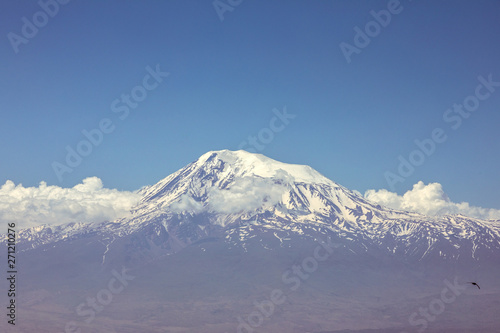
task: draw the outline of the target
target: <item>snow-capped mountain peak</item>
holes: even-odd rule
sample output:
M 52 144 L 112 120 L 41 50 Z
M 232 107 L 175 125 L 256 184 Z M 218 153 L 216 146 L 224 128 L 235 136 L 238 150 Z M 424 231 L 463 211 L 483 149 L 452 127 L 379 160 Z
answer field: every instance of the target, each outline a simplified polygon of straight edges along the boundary
M 26 239 L 33 246 L 93 233 L 99 234 L 108 239 L 114 239 L 146 230 L 162 237 L 161 242 L 168 242 L 170 248 L 178 248 L 206 238 L 215 237 L 223 238 L 235 246 L 270 233 L 281 241 L 296 237 L 316 238 L 327 233 L 347 241 L 359 251 L 370 247 L 378 247 L 385 251 L 420 258 L 432 255 L 445 258 L 474 257 L 500 249 L 500 224 L 496 221 L 484 221 L 457 216 L 430 217 L 415 213 L 394 210 L 368 201 L 362 196 L 328 179 L 309 166 L 282 163 L 262 155 L 241 151 L 220 150 L 206 153 L 196 160 L 153 185 L 142 188 L 139 192 L 142 196 L 140 203 L 132 209 L 130 216 L 109 223 L 72 229 L 70 237 L 50 232 L 33 231 L 26 234 Z
M 210 151 L 201 156 L 195 163 L 201 165 L 212 162 L 222 161 L 234 171 L 234 175 L 239 177 L 248 176 L 256 176 L 264 178 L 280 177 L 284 180 L 317 184 L 330 184 L 333 182 L 309 166 L 305 165 L 290 164 L 277 161 L 265 156 L 261 154 L 252 153 L 242 150 L 235 151 L 225 150 L 220 151 Z
M 135 212 L 155 210 L 173 213 L 195 213 L 206 212 L 226 214 L 251 214 L 255 213 L 285 211 L 289 214 L 297 213 L 305 218 L 306 214 L 333 215 L 340 213 L 342 207 L 348 206 L 353 209 L 359 204 L 367 204 L 363 198 L 327 178 L 309 166 L 282 163 L 260 154 L 254 154 L 242 150 L 238 151 L 221 150 L 208 152 L 190 164 L 145 190 L 141 203 Z

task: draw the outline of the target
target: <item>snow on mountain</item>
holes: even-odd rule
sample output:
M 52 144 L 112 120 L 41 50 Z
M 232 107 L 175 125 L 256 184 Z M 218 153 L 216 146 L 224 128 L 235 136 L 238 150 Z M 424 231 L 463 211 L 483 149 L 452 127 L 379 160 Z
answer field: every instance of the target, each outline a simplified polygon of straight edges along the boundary
M 316 239 L 328 234 L 346 242 L 352 252 L 365 251 L 374 247 L 391 254 L 398 254 L 420 260 L 426 257 L 449 258 L 477 258 L 500 252 L 500 221 L 487 221 L 459 216 L 428 217 L 415 213 L 394 210 L 368 201 L 358 194 L 328 179 L 308 166 L 282 163 L 261 155 L 240 151 L 221 150 L 208 152 L 195 161 L 151 186 L 144 187 L 138 191 L 143 197 L 128 217 L 100 224 L 75 224 L 68 226 L 31 228 L 20 233 L 20 241 L 25 249 L 94 233 L 101 235 L 103 239 L 118 238 L 144 230 L 170 244 L 165 248 L 176 249 L 207 238 L 217 237 L 232 245 L 245 247 L 246 241 L 259 242 L 268 249 L 265 235 L 273 234 L 281 246 L 292 246 L 294 237 L 308 237 Z

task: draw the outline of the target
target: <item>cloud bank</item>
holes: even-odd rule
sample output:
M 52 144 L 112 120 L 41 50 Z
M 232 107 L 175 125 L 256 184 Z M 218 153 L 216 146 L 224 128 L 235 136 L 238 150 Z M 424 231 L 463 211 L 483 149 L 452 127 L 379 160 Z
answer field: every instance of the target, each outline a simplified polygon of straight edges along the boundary
M 414 185 L 412 190 L 408 191 L 402 196 L 384 189 L 378 190 L 367 190 L 364 196 L 366 199 L 394 209 L 410 211 L 432 216 L 452 214 L 461 214 L 466 216 L 484 219 L 500 219 L 500 210 L 470 206 L 467 202 L 455 203 L 450 200 L 443 190 L 441 184 L 437 183 L 430 183 L 427 185 L 420 181 Z
M 137 193 L 104 188 L 101 179 L 93 176 L 85 179 L 79 184 L 71 188 L 62 188 L 58 186 L 47 186 L 46 182 L 41 182 L 38 187 L 24 187 L 20 184 L 16 185 L 10 180 L 0 187 L 0 222 L 4 223 L 15 222 L 18 228 L 26 228 L 43 224 L 56 225 L 71 222 L 96 222 L 111 221 L 127 215 L 132 207 L 139 202 L 141 196 Z M 237 180 L 229 189 L 212 188 L 208 191 L 206 206 L 186 194 L 169 207 L 175 212 L 190 211 L 195 214 L 204 211 L 214 211 L 226 213 L 236 213 L 242 211 L 253 211 L 263 206 L 270 206 L 279 202 L 286 189 L 285 185 L 275 183 L 267 179 L 245 177 Z M 457 203 L 451 202 L 439 183 L 431 183 L 426 186 L 421 180 L 412 189 L 401 196 L 385 189 L 365 191 L 364 197 L 368 200 L 396 209 L 416 212 L 427 215 L 461 214 L 482 219 L 500 219 L 500 210 L 470 206 L 467 202 Z
M 0 187 L 0 222 L 15 222 L 18 228 L 24 228 L 36 226 L 43 224 L 55 225 L 70 222 L 97 222 L 110 221 L 128 214 L 131 207 L 139 202 L 140 195 L 132 192 L 104 188 L 101 179 L 94 177 L 85 178 L 82 183 L 70 188 L 62 188 L 58 186 L 47 186 L 46 182 L 41 182 L 38 187 L 23 187 L 22 184 L 16 185 L 10 180 Z

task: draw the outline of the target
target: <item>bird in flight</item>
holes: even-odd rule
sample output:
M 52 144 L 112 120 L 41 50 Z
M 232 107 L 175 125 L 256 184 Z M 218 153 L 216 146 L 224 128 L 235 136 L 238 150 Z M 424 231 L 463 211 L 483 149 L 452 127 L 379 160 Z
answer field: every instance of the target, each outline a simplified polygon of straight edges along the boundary
M 480 286 L 475 282 L 466 282 L 469 283 L 478 287 L 479 290 L 480 288 Z

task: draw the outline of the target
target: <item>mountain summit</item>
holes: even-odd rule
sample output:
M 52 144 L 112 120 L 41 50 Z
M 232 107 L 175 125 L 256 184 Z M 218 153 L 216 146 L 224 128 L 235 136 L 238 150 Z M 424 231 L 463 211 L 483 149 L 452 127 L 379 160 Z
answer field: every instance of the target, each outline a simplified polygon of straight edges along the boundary
M 253 154 L 242 150 L 234 152 L 226 150 L 207 152 L 194 162 L 162 180 L 155 185 L 142 190 L 143 196 L 142 204 L 161 198 L 162 207 L 169 207 L 175 211 L 194 212 L 204 210 L 209 210 L 215 212 L 233 212 L 252 211 L 261 207 L 265 200 L 269 205 L 277 203 L 286 189 L 295 183 L 304 183 L 322 185 L 339 186 L 308 166 L 287 164 L 276 161 L 259 154 Z

